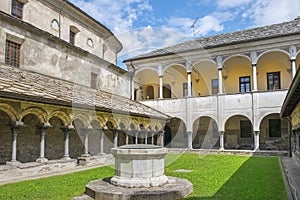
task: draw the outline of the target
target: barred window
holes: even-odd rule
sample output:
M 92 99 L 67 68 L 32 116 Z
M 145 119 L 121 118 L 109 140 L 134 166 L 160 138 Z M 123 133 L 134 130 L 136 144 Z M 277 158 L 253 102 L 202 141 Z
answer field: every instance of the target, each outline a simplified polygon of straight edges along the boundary
M 7 40 L 6 41 L 5 58 L 5 63 L 8 65 L 15 67 L 19 67 L 20 63 L 20 51 L 21 45 L 17 43 Z
M 24 4 L 16 0 L 12 0 L 11 9 L 11 14 L 16 17 L 20 19 L 22 19 L 23 15 L 23 8 Z
M 91 73 L 91 87 L 92 89 L 96 89 L 97 87 L 97 76 L 99 76 L 95 73 Z

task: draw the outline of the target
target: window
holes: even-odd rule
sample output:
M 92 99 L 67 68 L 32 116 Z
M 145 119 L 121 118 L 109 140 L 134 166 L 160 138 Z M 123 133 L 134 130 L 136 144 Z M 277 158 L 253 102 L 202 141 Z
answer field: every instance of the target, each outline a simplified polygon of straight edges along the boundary
M 183 83 L 183 94 L 184 98 L 186 96 L 188 96 L 188 82 L 184 82 L 186 83 Z M 191 82 L 191 86 L 192 88 L 192 84 Z M 192 92 L 191 90 L 191 94 L 192 96 Z
M 51 28 L 58 31 L 59 29 L 59 24 L 57 20 L 55 19 L 53 19 L 51 23 Z
M 251 122 L 248 120 L 241 120 L 240 123 L 240 128 L 241 138 L 251 138 L 252 129 Z
M 251 91 L 250 76 L 244 76 L 246 77 L 241 77 L 239 78 L 240 92 L 249 92 Z
M 17 43 L 7 40 L 6 40 L 5 57 L 5 63 L 8 65 L 15 67 L 19 67 L 20 63 L 20 49 L 21 45 Z
M 93 41 L 90 37 L 87 41 L 87 45 L 91 47 L 94 47 Z
M 281 88 L 280 83 L 280 72 L 274 72 L 270 73 L 267 73 L 267 84 L 268 90 L 276 90 Z
M 73 45 L 75 45 L 75 37 L 76 33 L 74 31 L 70 30 L 69 37 L 69 42 Z
M 219 90 L 219 83 L 218 79 L 213 79 L 211 80 L 212 88 L 212 94 L 218 94 Z
M 269 119 L 269 137 L 281 137 L 281 120 L 279 119 Z
M 146 99 L 154 99 L 154 90 L 153 86 L 149 85 L 146 87 Z
M 171 86 L 168 84 L 164 84 L 163 87 L 163 98 L 171 98 L 172 94 L 171 90 Z
M 96 89 L 97 85 L 97 76 L 99 76 L 95 73 L 91 73 L 91 87 L 92 89 Z
M 24 4 L 16 0 L 12 0 L 11 11 L 12 16 L 14 16 L 20 19 L 22 19 L 23 15 L 23 8 Z

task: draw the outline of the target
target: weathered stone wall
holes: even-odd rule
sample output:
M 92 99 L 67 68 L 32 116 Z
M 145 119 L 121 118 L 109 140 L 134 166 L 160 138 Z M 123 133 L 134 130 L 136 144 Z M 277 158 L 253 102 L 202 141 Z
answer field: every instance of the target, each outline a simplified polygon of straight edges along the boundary
M 0 133 L 0 165 L 3 164 L 7 163 L 5 162 L 11 160 L 12 148 L 12 144 L 11 146 L 12 140 L 12 133 L 9 126 L 7 126 L 10 122 L 11 121 L 7 114 L 1 111 L 0 112 L 0 128 L 1 126 Z
M 5 45 L 6 39 L 22 44 L 21 49 L 21 53 L 20 68 L 48 75 L 70 81 L 89 87 L 91 86 L 91 73 L 97 74 L 96 88 L 101 90 L 128 97 L 130 96 L 130 82 L 128 74 L 122 70 L 114 66 L 100 58 L 88 53 L 77 49 L 70 45 L 60 41 L 58 41 L 50 37 L 46 34 L 39 34 L 37 30 L 33 30 L 25 25 L 15 24 L 4 20 L 0 20 L 0 62 L 5 63 Z

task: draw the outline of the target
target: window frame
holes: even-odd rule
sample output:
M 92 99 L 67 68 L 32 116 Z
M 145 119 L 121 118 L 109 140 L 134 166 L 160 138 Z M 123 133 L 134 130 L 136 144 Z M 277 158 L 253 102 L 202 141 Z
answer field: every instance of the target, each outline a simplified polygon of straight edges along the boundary
M 97 89 L 97 84 L 98 74 L 96 73 L 91 72 L 91 82 L 90 87 L 93 89 Z
M 75 40 L 76 32 L 71 29 L 70 28 L 69 35 L 69 43 L 73 45 L 75 45 Z
M 17 0 L 12 0 L 11 3 L 11 15 L 19 19 L 23 19 L 23 15 L 24 3 L 21 2 Z
M 20 66 L 21 44 L 18 43 L 8 39 L 6 39 L 5 50 L 5 64 L 9 65 L 10 66 L 19 68 Z
M 252 132 L 253 132 L 252 130 L 252 126 L 251 121 L 247 120 L 240 120 L 240 137 L 243 138 L 251 138 Z
M 239 92 L 242 93 L 246 93 L 251 92 L 251 76 L 242 76 L 244 77 L 239 77 Z M 247 77 L 248 81 L 244 81 L 243 79 L 246 79 Z M 249 86 L 248 88 L 247 90 L 247 86 Z M 244 88 L 244 90 L 241 89 Z
M 267 90 L 277 90 L 281 89 L 281 76 L 280 71 L 276 71 L 278 72 L 271 72 L 267 73 Z M 278 75 L 278 80 L 279 84 L 278 82 L 278 87 L 273 87 L 276 85 L 274 84 L 275 80 L 274 82 L 275 78 L 274 75 Z M 270 83 L 269 79 L 269 75 L 272 75 L 272 83 Z M 272 88 L 269 87 L 272 85 Z

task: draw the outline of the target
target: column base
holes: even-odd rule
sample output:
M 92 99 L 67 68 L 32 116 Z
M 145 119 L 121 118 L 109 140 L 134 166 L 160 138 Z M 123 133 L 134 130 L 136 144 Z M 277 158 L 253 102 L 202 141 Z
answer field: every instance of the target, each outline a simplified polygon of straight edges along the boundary
M 80 157 L 78 157 L 78 163 L 80 166 L 84 166 L 88 164 L 89 162 L 90 164 L 90 158 L 91 158 L 90 154 L 84 154 Z
M 17 161 L 8 161 L 7 160 L 6 165 L 13 166 L 18 166 L 22 163 L 21 162 Z
M 219 148 L 219 151 L 224 151 L 226 149 L 223 148 Z
M 62 158 L 62 160 L 71 160 L 70 156 L 68 155 L 64 155 Z
M 48 159 L 46 158 L 40 158 L 36 159 L 36 162 L 41 163 L 42 163 L 48 162 Z

